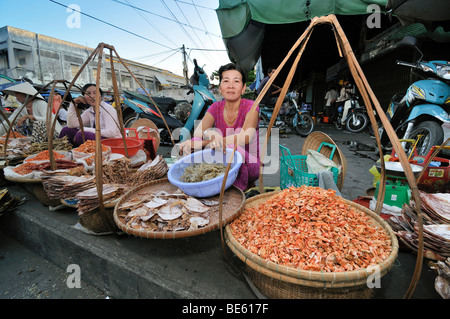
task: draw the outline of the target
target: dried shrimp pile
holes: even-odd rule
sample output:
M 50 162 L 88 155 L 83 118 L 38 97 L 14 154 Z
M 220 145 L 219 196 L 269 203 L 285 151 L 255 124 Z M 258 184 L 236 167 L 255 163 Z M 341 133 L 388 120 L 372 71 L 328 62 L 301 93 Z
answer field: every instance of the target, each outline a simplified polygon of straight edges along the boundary
M 265 259 L 283 265 L 313 271 L 336 272 L 348 271 L 360 269 L 382 262 L 389 256 L 392 248 L 390 237 L 385 230 L 372 224 L 369 216 L 344 202 L 333 190 L 325 190 L 318 187 L 302 186 L 298 188 L 292 187 L 273 196 L 265 202 L 245 210 L 242 215 L 230 224 L 231 230 L 237 241 L 247 249 Z
M 142 192 L 126 201 L 120 206 L 118 215 L 128 227 L 139 229 L 154 231 L 169 231 L 194 230 L 209 224 L 209 217 L 212 207 L 220 204 L 216 201 L 208 200 L 200 200 L 193 197 L 189 196 L 178 190 L 177 192 L 169 193 L 165 191 L 153 192 Z
M 27 136 L 21 134 L 21 133 L 13 131 L 9 131 L 9 136 L 8 133 L 6 133 L 0 137 L 2 138 L 6 138 L 8 135 L 9 139 L 18 138 L 26 138 Z
M 180 180 L 183 182 L 189 183 L 205 181 L 219 176 L 225 174 L 226 170 L 226 166 L 221 163 L 207 163 L 203 162 L 205 163 L 191 165 L 185 168 L 184 173 L 181 177 Z
M 73 151 L 83 153 L 95 153 L 96 144 L 95 140 L 87 140 L 77 148 L 73 149 Z M 102 145 L 101 144 L 102 152 L 105 152 L 109 150 L 110 149 L 108 146 Z

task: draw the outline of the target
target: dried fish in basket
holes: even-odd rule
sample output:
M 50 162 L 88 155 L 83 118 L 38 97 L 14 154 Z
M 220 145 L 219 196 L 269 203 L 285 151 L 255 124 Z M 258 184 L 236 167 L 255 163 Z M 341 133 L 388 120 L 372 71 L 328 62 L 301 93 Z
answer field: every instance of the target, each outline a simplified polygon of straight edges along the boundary
M 219 196 L 212 197 L 207 199 L 198 199 L 187 195 L 164 178 L 140 185 L 132 189 L 120 198 L 114 209 L 114 220 L 119 228 L 129 234 L 140 237 L 147 238 L 172 239 L 199 235 L 217 229 L 219 225 Z M 241 190 L 233 186 L 226 190 L 224 194 L 224 201 L 222 217 L 222 226 L 236 217 L 244 203 L 245 196 Z

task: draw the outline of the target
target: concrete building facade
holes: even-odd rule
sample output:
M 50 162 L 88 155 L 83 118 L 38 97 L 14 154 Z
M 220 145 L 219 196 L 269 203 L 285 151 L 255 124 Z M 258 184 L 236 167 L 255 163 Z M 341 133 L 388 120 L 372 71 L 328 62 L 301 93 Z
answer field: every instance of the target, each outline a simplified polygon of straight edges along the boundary
M 28 31 L 9 26 L 0 27 L 0 73 L 15 79 L 28 78 L 36 84 L 45 85 L 54 80 L 65 80 L 71 82 L 95 49 Z M 173 88 L 180 88 L 186 84 L 185 78 L 169 71 L 121 58 L 142 86 L 151 94 L 158 94 L 162 89 Z M 139 85 L 132 76 L 113 54 L 115 72 L 119 91 L 128 90 L 135 91 L 139 89 Z M 105 49 L 102 60 L 100 79 L 100 87 L 106 91 L 113 91 L 112 75 L 110 63 L 109 49 Z M 75 84 L 82 86 L 87 83 L 95 83 L 97 76 L 98 58 L 94 57 L 86 66 L 78 78 Z

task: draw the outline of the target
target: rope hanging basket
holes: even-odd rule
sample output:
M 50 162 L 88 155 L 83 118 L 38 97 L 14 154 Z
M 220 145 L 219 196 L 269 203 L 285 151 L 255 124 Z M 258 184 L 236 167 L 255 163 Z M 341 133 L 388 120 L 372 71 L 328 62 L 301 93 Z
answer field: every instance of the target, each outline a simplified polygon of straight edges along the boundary
M 368 278 L 371 274 L 367 268 L 352 271 L 338 272 L 309 271 L 282 265 L 266 260 L 253 253 L 240 244 L 233 235 L 230 226 L 226 225 L 225 229 L 226 243 L 233 253 L 246 265 L 249 276 L 254 285 L 266 296 L 270 298 L 297 299 L 311 298 L 315 299 L 354 298 L 371 298 L 372 291 L 367 284 Z M 383 276 L 391 270 L 398 254 L 398 241 L 393 231 L 387 223 L 372 211 L 358 204 L 344 199 L 345 203 L 368 215 L 371 223 L 382 228 L 389 235 L 391 242 L 391 251 L 389 255 L 382 263 L 378 264 L 380 271 L 379 275 Z M 243 210 L 263 203 L 280 192 L 275 192 L 258 195 L 247 200 L 244 206 Z

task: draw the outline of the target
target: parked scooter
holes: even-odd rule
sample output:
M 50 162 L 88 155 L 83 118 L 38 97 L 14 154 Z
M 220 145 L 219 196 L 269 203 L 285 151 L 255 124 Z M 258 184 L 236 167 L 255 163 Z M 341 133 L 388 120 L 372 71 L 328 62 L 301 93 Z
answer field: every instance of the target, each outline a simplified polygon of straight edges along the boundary
M 422 80 L 416 81 L 407 89 L 406 94 L 402 93 L 397 93 L 392 99 L 386 112 L 386 115 L 395 131 L 400 139 L 410 139 L 418 141 L 415 146 L 417 154 L 425 156 L 433 146 L 442 144 L 444 138 L 443 123 L 450 123 L 449 111 L 450 109 L 450 62 L 437 60 L 428 62 L 422 61 L 423 54 L 417 47 L 417 40 L 409 36 L 402 40 L 403 44 L 414 46 L 418 50 L 421 55 L 417 62 L 411 63 L 397 60 L 397 64 L 407 66 L 423 72 L 432 77 Z M 386 131 L 382 127 L 379 128 L 381 143 L 384 148 L 388 149 L 392 148 Z M 404 150 L 409 153 L 412 146 L 408 143 L 403 143 Z
M 349 131 L 353 133 L 357 133 L 362 131 L 368 126 L 369 120 L 365 107 L 359 105 L 358 96 L 353 93 L 349 93 L 350 97 L 344 104 L 338 107 L 338 114 L 335 123 L 336 128 L 341 129 L 344 127 Z
M 296 100 L 298 96 L 296 92 L 289 92 L 286 96 L 276 120 L 274 126 L 288 133 L 293 129 L 295 130 L 296 134 L 306 138 L 314 129 L 314 121 L 309 112 L 304 109 L 302 110 L 298 105 Z M 272 117 L 274 106 L 260 104 L 260 125 L 264 126 L 268 125 Z
M 193 131 L 195 122 L 203 117 L 210 105 L 217 100 L 209 90 L 209 81 L 208 77 L 202 68 L 198 66 L 197 62 L 194 58 L 194 72 L 190 79 L 191 85 L 188 86 L 189 90 L 187 94 L 194 93 L 194 99 L 191 105 L 186 101 L 176 101 L 175 99 L 166 97 L 151 97 L 157 105 L 171 131 L 180 129 L 179 141 L 182 141 L 190 137 Z M 134 122 L 141 118 L 147 118 L 154 122 L 160 132 L 160 137 L 161 143 L 170 143 L 170 135 L 160 114 L 147 95 L 128 91 L 124 91 L 124 101 L 123 118 L 125 127 L 131 127 Z M 184 109 L 185 116 L 178 116 L 177 109 Z M 173 137 L 175 140 L 178 136 L 176 133 Z

